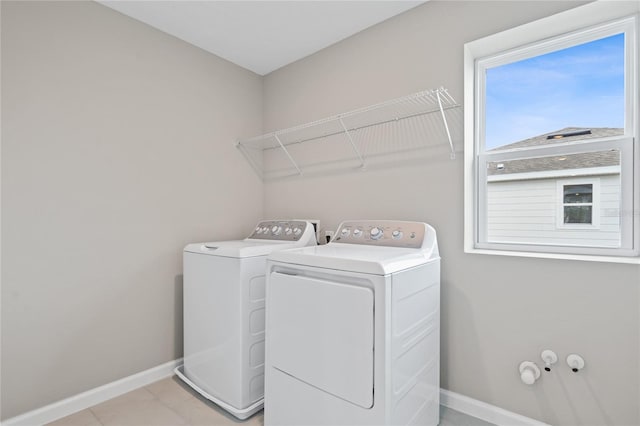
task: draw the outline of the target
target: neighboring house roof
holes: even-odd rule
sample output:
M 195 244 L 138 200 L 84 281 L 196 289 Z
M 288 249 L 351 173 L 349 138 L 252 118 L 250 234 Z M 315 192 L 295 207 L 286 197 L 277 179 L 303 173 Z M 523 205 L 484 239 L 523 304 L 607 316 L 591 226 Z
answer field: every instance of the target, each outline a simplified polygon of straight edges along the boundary
M 608 151 L 590 152 L 576 154 L 531 158 L 498 162 L 489 162 L 487 172 L 489 176 L 548 171 L 616 166 L 620 166 L 620 154 L 618 150 L 610 150 Z M 492 151 L 548 145 L 560 143 L 585 141 L 591 139 L 623 135 L 624 129 L 618 128 L 583 128 L 570 127 L 548 133 L 499 147 Z

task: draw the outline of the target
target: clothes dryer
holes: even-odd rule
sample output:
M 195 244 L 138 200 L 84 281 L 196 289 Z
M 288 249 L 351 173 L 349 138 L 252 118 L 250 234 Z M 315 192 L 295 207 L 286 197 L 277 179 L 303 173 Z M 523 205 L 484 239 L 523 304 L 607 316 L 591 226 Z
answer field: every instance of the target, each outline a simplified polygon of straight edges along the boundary
M 435 229 L 423 222 L 379 221 L 344 221 L 338 228 L 335 239 L 327 245 L 275 252 L 269 255 L 267 266 L 267 289 L 265 425 L 437 425 L 439 420 L 440 260 Z
M 264 391 L 265 295 L 265 275 L 267 254 L 277 251 L 316 244 L 314 227 L 310 222 L 298 220 L 284 221 L 261 221 L 248 238 L 241 240 L 188 244 L 184 250 L 183 312 L 184 318 L 184 363 L 175 370 L 177 375 L 199 393 L 240 419 L 245 419 L 262 408 Z

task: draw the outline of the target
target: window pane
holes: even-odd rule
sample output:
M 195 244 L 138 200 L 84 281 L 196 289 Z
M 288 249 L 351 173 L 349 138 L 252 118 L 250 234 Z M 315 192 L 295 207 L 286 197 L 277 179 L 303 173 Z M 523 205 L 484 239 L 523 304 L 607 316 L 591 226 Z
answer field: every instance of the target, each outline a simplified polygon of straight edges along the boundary
M 621 207 L 620 150 L 611 150 L 562 155 L 554 155 L 517 159 L 486 163 L 486 242 L 491 243 L 551 245 L 565 245 L 593 247 L 621 247 Z M 587 203 L 591 205 L 571 205 L 577 203 Z
M 538 135 L 548 135 L 550 139 L 536 140 L 536 144 L 553 143 L 554 137 L 569 140 L 577 138 L 583 139 L 623 134 L 624 124 L 624 35 L 623 33 L 527 59 L 487 69 L 486 73 L 485 138 L 486 150 L 506 147 L 519 141 L 518 146 L 528 146 L 528 139 Z M 608 129 L 590 133 L 585 133 L 593 128 Z
M 564 224 L 592 224 L 592 206 L 564 206 Z
M 593 199 L 593 193 L 592 189 L 593 185 L 589 184 L 585 185 L 564 185 L 564 203 L 591 203 Z M 565 223 L 571 223 L 567 222 L 565 219 Z

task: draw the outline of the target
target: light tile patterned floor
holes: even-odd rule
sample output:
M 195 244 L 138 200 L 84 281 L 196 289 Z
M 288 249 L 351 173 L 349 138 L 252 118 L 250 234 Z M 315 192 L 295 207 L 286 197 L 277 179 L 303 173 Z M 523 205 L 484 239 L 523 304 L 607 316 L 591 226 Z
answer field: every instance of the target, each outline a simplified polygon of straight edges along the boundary
M 242 423 L 199 395 L 174 376 L 154 383 L 79 412 L 49 424 L 49 426 L 175 426 L 183 425 L 192 426 L 228 426 L 232 425 L 253 426 L 263 426 L 263 415 L 261 411 Z M 491 426 L 491 424 L 456 411 L 441 407 L 441 426 Z

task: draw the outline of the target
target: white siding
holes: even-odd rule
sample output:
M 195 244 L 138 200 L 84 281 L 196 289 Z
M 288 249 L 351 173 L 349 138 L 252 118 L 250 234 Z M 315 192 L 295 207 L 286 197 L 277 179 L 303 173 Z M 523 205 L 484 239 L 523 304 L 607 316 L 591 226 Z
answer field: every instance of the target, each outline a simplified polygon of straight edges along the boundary
M 597 177 L 600 182 L 600 194 L 598 203 L 594 203 L 594 209 L 598 209 L 600 217 L 599 226 L 587 229 L 568 229 L 558 216 L 558 210 L 561 200 L 557 188 L 557 182 L 570 181 L 566 179 L 537 179 L 533 180 L 489 182 L 487 186 L 488 204 L 488 242 L 592 246 L 601 247 L 618 247 L 620 243 L 620 223 L 619 219 L 620 185 L 619 175 L 606 175 Z

